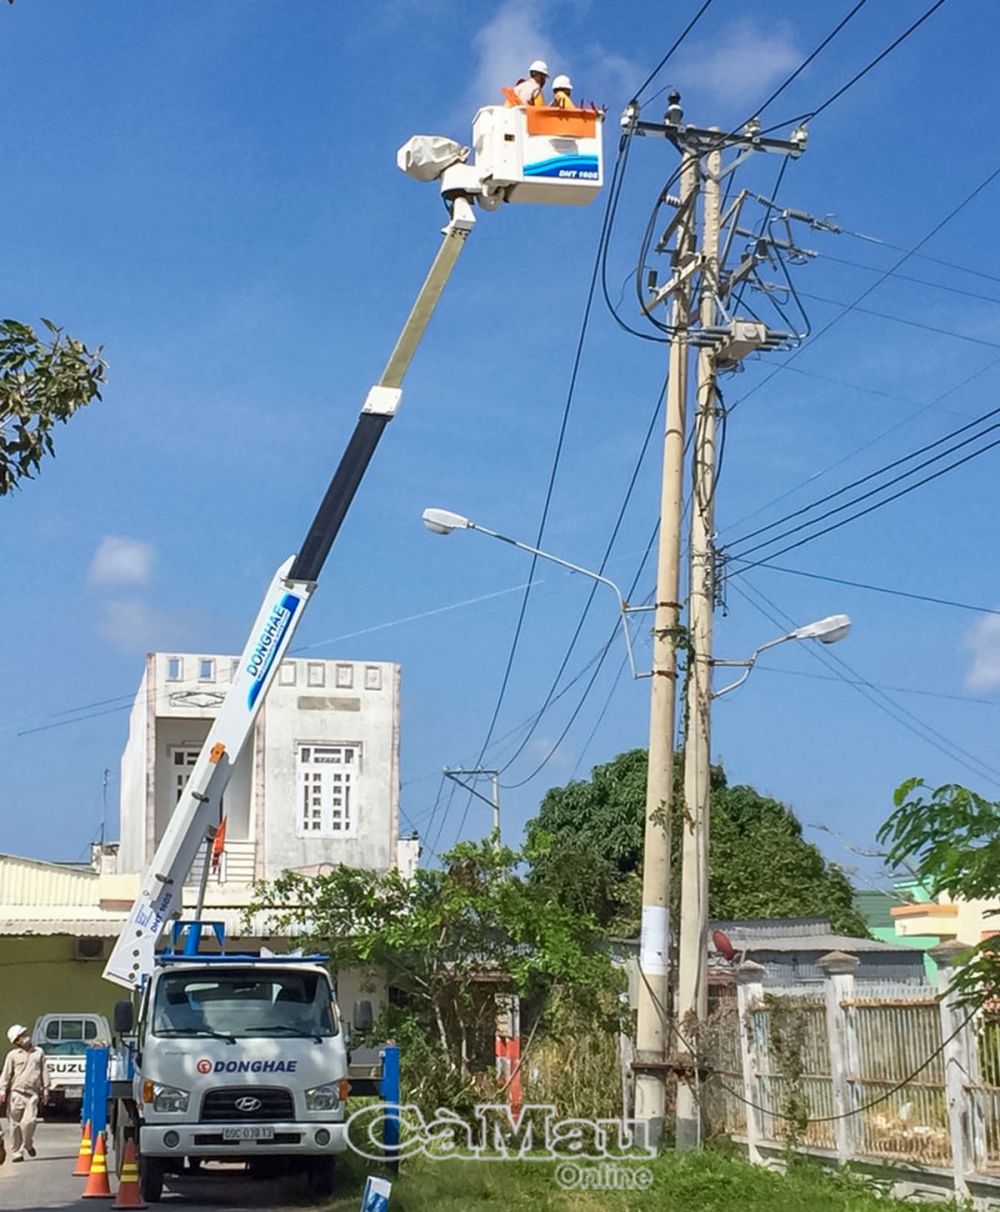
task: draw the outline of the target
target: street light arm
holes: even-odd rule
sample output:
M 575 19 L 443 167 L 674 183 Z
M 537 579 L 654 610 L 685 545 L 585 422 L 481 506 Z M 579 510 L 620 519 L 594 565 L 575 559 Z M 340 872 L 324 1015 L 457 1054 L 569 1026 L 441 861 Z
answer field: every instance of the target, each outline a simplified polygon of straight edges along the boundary
M 715 699 L 734 690 L 746 682 L 757 660 L 762 653 L 776 646 L 791 640 L 815 639 L 821 643 L 828 644 L 838 642 L 848 634 L 851 624 L 849 617 L 845 615 L 834 615 L 796 629 L 760 645 L 747 660 L 732 660 L 714 659 L 710 662 L 712 666 L 735 667 L 743 667 L 745 671 L 737 680 L 719 690 L 710 692 L 710 698 Z
M 476 523 L 465 517 L 443 509 L 430 508 L 423 511 L 423 520 L 428 529 L 437 534 L 448 535 L 458 528 L 478 531 L 514 547 L 608 586 L 614 593 L 618 603 L 632 677 L 638 678 L 627 619 L 628 607 L 617 584 L 605 576 Z
M 638 677 L 627 620 L 628 608 L 620 589 L 617 584 L 605 576 L 490 529 L 468 520 L 466 528 L 479 531 L 514 547 L 589 578 L 609 587 L 615 595 L 618 603 L 631 673 L 634 679 Z

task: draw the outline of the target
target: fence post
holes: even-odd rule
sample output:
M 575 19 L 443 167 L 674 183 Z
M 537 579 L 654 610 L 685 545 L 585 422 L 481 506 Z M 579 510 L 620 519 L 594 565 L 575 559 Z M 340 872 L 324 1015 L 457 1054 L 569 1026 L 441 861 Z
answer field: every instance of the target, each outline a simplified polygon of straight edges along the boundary
M 974 1169 L 977 1153 L 985 1152 L 985 1127 L 977 1100 L 967 1087 L 978 1081 L 978 1055 L 976 1029 L 968 1007 L 961 1005 L 956 996 L 947 991 L 954 977 L 958 958 L 969 951 L 969 945 L 955 941 L 939 944 L 928 951 L 938 966 L 938 975 L 946 1097 L 948 1109 L 955 1199 L 961 1200 L 969 1197 L 967 1178 Z
M 856 972 L 860 962 L 857 957 L 840 951 L 833 951 L 817 959 L 817 964 L 824 974 L 827 1034 L 830 1058 L 833 1113 L 839 1117 L 835 1122 L 838 1161 L 843 1165 L 854 1156 L 857 1137 L 854 1113 L 853 1082 L 857 1075 L 857 1045 L 849 1009 L 843 1003 L 853 998 Z
M 745 1103 L 746 1137 L 750 1163 L 761 1164 L 763 1160 L 759 1148 L 762 1132 L 758 1108 L 760 1101 L 758 1076 L 759 1070 L 758 1045 L 752 1015 L 752 1008 L 763 1001 L 763 977 L 766 971 L 764 966 L 753 961 L 744 961 L 736 969 L 738 1015 L 743 1095 Z

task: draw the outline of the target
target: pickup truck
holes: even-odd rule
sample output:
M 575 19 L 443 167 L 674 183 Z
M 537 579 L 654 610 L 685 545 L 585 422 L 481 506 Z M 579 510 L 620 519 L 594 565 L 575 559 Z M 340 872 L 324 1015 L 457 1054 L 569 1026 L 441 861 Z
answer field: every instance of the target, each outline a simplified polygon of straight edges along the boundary
M 108 1044 L 111 1039 L 111 1030 L 107 1019 L 102 1015 L 84 1012 L 45 1013 L 37 1018 L 31 1033 L 32 1042 L 45 1053 L 50 1080 L 50 1107 L 74 1114 L 78 1113 L 82 1102 L 87 1048 L 96 1044 Z

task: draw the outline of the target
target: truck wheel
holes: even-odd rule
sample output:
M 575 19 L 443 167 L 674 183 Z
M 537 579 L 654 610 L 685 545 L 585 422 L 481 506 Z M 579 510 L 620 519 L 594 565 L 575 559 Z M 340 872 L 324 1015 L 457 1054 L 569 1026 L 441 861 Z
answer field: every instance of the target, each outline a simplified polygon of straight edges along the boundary
M 327 1198 L 333 1194 L 335 1181 L 335 1162 L 333 1157 L 322 1156 L 309 1159 L 307 1171 L 307 1190 L 310 1195 L 322 1198 Z
M 157 1203 L 161 1200 L 164 1182 L 165 1164 L 161 1158 L 140 1158 L 140 1181 L 141 1195 L 144 1202 Z

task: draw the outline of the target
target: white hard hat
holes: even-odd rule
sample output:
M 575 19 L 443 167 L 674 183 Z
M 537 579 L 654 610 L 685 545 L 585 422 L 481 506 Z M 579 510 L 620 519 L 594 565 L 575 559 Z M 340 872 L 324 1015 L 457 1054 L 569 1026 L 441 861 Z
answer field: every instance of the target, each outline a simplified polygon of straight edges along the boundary
M 552 86 L 553 90 L 560 89 L 567 91 L 572 91 L 572 83 L 570 79 L 567 75 L 562 74 L 555 76 L 552 82 Z
M 10 1027 L 7 1032 L 7 1038 L 11 1044 L 15 1043 L 21 1036 L 28 1034 L 28 1029 L 24 1026 L 20 1024 L 15 1024 Z
M 529 74 L 532 73 L 537 72 L 548 76 L 549 72 L 548 66 L 546 62 L 536 58 L 529 66 Z

